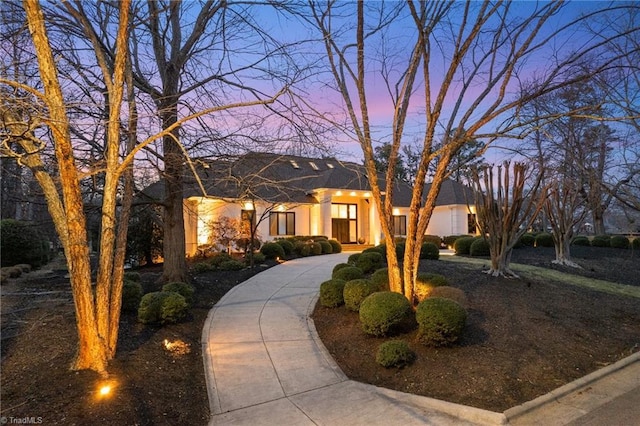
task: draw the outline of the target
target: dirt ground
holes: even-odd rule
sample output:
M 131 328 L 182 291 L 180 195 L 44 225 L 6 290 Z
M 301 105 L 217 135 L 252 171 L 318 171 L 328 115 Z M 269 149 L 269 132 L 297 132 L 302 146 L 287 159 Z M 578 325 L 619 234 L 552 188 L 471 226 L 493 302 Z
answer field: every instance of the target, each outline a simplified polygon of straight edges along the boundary
M 525 276 L 520 280 L 490 277 L 481 273 L 482 267 L 438 260 L 421 262 L 421 270 L 444 274 L 453 286 L 463 289 L 469 299 L 467 324 L 460 343 L 452 348 L 428 348 L 416 342 L 416 332 L 394 337 L 406 340 L 417 355 L 416 362 L 403 369 L 386 369 L 375 363 L 376 348 L 386 339 L 368 337 L 361 331 L 358 314 L 342 308 L 331 309 L 317 306 L 313 317 L 320 337 L 336 361 L 350 378 L 380 386 L 499 412 L 537 397 L 640 350 L 640 299 L 608 294 L 549 280 L 532 279 Z M 640 254 L 622 250 L 579 247 L 574 258 L 585 267 L 579 274 L 629 285 L 640 285 Z M 550 267 L 554 249 L 517 249 L 512 260 L 533 265 Z M 564 272 L 578 272 L 569 268 L 553 267 Z
M 495 410 L 501 410 L 530 399 L 640 349 L 640 300 L 604 294 L 555 282 L 495 279 L 480 273 L 479 267 L 468 268 L 444 261 L 430 261 L 421 265 L 424 270 L 443 272 L 455 285 L 466 290 L 470 300 L 469 321 L 460 346 L 448 349 L 426 350 L 415 344 L 412 335 L 403 336 L 418 353 L 417 362 L 402 370 L 387 370 L 374 363 L 375 351 L 383 340 L 365 337 L 359 329 L 357 315 L 340 309 L 317 309 L 314 319 L 325 344 L 348 375 L 361 381 Z M 69 370 L 76 343 L 75 321 L 68 279 L 63 271 L 49 271 L 44 267 L 2 286 L 1 415 L 9 421 L 27 417 L 43 424 L 100 424 L 145 425 L 205 424 L 209 416 L 200 342 L 203 323 L 209 310 L 229 289 L 261 270 L 232 272 L 210 272 L 195 276 L 197 302 L 189 318 L 181 323 L 160 328 L 140 325 L 134 315 L 123 315 L 117 356 L 110 366 L 113 391 L 107 398 L 98 393 L 99 377 L 91 372 L 74 372 Z M 598 278 L 639 286 L 640 266 L 637 253 L 603 249 L 595 254 L 590 249 L 585 251 L 586 272 Z M 552 256 L 544 250 L 523 249 L 514 255 L 514 260 L 548 263 Z M 160 266 L 140 270 L 146 292 L 157 290 Z M 182 352 L 169 352 L 162 343 L 181 343 Z

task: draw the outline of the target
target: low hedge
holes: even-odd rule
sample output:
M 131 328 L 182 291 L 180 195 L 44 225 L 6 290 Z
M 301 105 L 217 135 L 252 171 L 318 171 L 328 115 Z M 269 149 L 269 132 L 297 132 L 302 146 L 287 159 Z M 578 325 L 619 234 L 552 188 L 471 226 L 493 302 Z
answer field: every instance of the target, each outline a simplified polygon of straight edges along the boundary
M 353 266 L 343 267 L 343 268 L 339 269 L 332 274 L 332 278 L 342 279 L 343 280 L 348 281 L 356 279 L 364 278 L 364 273 L 360 268 Z
M 572 239 L 571 244 L 571 245 L 580 246 L 591 246 L 591 242 L 587 236 L 577 236 Z
M 333 252 L 333 247 L 329 242 L 328 240 L 321 240 L 317 242 L 319 243 L 321 247 L 321 253 L 324 254 L 332 254 Z
M 291 241 L 284 239 L 274 241 L 278 244 L 283 248 L 285 255 L 289 255 L 293 254 L 294 250 L 294 245 Z
M 611 237 L 610 242 L 610 246 L 613 248 L 627 249 L 630 245 L 630 242 L 628 238 L 624 236 L 618 235 L 616 235 Z
M 332 248 L 332 253 L 340 253 L 342 252 L 342 248 L 341 243 L 334 239 L 331 239 L 327 241 L 331 244 Z
M 284 258 L 285 254 L 285 251 L 282 245 L 276 242 L 267 242 L 261 247 L 260 251 L 265 257 L 265 258 L 269 259 Z
M 321 283 L 320 288 L 320 301 L 321 305 L 326 307 L 333 308 L 340 306 L 344 304 L 344 298 L 343 294 L 346 281 L 339 279 L 332 279 Z
M 359 316 L 362 329 L 366 334 L 376 336 L 386 336 L 401 332 L 409 329 L 414 322 L 414 318 L 412 306 L 405 296 L 399 293 L 387 291 L 388 292 L 375 292 L 367 296 L 361 303 L 359 307 Z
M 383 258 L 381 254 L 377 252 L 363 252 L 356 258 L 355 265 L 361 269 L 362 269 L 365 274 L 369 273 L 381 267 L 383 262 Z

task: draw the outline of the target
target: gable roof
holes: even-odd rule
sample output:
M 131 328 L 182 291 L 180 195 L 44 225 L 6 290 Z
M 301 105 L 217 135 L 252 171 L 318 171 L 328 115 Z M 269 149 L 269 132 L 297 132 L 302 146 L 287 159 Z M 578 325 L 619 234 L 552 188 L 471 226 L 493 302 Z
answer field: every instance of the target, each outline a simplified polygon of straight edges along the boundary
M 436 206 L 449 205 L 472 205 L 475 203 L 473 190 L 469 187 L 462 184 L 454 180 L 445 179 L 442 184 L 436 200 Z M 428 183 L 425 187 L 425 197 L 432 185 Z

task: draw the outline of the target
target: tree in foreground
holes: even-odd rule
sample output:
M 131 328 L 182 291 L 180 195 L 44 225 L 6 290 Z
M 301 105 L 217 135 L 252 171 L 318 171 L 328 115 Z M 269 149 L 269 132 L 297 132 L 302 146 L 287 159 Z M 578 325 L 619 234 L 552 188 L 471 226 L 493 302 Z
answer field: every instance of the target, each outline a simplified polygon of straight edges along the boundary
M 527 191 L 527 166 L 523 163 L 515 163 L 512 170 L 509 162 L 505 162 L 497 167 L 495 176 L 493 167 L 485 167 L 480 170 L 475 170 L 472 176 L 472 182 L 475 194 L 475 203 L 477 211 L 477 221 L 481 232 L 489 242 L 491 266 L 487 273 L 493 276 L 518 277 L 509 267 L 512 251 L 520 238 L 533 223 L 544 204 L 544 192 L 541 188 L 541 173 Z
M 391 291 L 402 292 L 412 301 L 418 267 L 421 243 L 431 218 L 442 183 L 451 173 L 452 159 L 466 146 L 478 140 L 488 144 L 498 137 L 508 136 L 519 137 L 519 123 L 514 118 L 525 103 L 587 76 L 566 73 L 579 57 L 604 45 L 603 40 L 586 43 L 569 52 L 552 52 L 555 38 L 577 29 L 581 23 L 602 13 L 626 13 L 627 4 L 595 11 L 558 26 L 554 22 L 556 16 L 568 6 L 558 2 L 534 4 L 525 16 L 513 2 L 454 2 L 409 1 L 405 3 L 358 3 L 312 2 L 311 21 L 321 32 L 329 68 L 346 108 L 350 123 L 349 134 L 360 144 L 386 244 Z M 402 269 L 397 258 L 392 223 L 392 211 L 396 165 L 399 161 L 403 140 L 411 135 L 422 141 L 407 222 L 406 246 Z M 372 98 L 380 92 L 371 82 L 371 69 L 380 71 L 379 78 L 388 92 L 389 109 L 393 116 L 389 138 L 390 144 L 385 181 L 378 179 L 373 145 L 377 138 L 374 127 Z M 544 67 L 543 84 L 522 96 L 509 92 L 514 85 L 531 77 L 525 65 L 542 57 L 556 58 Z M 424 189 L 429 166 L 437 157 L 438 161 L 428 193 Z M 606 68 L 606 60 L 602 60 L 599 70 Z M 406 127 L 409 119 L 413 125 L 411 131 Z

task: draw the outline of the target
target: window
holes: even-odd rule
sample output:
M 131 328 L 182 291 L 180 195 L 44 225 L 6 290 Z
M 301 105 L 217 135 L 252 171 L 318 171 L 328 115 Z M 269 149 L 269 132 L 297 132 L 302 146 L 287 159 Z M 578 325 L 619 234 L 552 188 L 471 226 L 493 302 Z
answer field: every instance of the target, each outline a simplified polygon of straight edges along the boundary
M 319 169 L 319 168 L 315 162 L 309 162 L 309 163 L 313 170 L 318 171 Z
M 468 215 L 468 229 L 467 233 L 473 235 L 475 235 L 477 232 L 476 215 L 471 213 L 469 214 Z
M 295 160 L 290 160 L 290 163 L 294 169 L 298 169 L 300 168 L 298 164 Z
M 270 235 L 295 235 L 295 213 L 291 212 L 271 212 L 269 218 L 269 223 Z
M 406 235 L 406 215 L 394 215 L 393 218 L 393 231 L 394 235 Z

